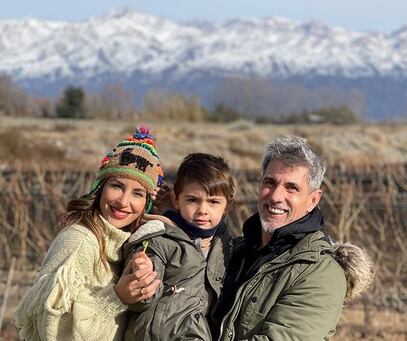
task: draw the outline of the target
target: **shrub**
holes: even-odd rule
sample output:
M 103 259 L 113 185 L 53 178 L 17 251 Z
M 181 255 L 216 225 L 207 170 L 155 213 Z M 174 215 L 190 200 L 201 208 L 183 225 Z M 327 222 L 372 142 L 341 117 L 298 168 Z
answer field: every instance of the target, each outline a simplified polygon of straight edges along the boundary
M 208 114 L 201 104 L 198 98 L 193 96 L 186 96 L 182 94 L 173 94 L 162 91 L 152 90 L 147 93 L 144 99 L 144 111 L 148 114 L 160 119 L 172 119 L 196 122 L 203 121 L 207 119 Z
M 360 117 L 346 106 L 341 106 L 339 107 L 333 107 L 323 108 L 311 111 L 304 110 L 304 111 L 300 113 L 286 114 L 276 116 L 271 118 L 274 123 L 295 124 L 316 124 L 329 123 L 339 125 L 346 125 L 358 123 L 360 122 Z
M 56 113 L 58 117 L 63 118 L 86 118 L 85 101 L 85 93 L 82 88 L 78 87 L 69 86 L 69 87 L 65 89 L 61 99 L 57 105 L 56 109 Z
M 211 121 L 218 122 L 230 122 L 235 121 L 241 118 L 241 114 L 237 111 L 231 108 L 224 104 L 217 104 L 212 112 L 210 113 L 209 118 Z

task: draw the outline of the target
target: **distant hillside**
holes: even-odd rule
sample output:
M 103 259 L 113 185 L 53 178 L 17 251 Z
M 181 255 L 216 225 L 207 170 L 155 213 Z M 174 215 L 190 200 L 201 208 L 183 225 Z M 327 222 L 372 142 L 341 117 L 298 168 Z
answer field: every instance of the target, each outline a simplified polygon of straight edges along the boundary
M 9 74 L 21 85 L 38 94 L 55 95 L 68 84 L 82 85 L 89 89 L 98 89 L 106 81 L 122 80 L 140 99 L 150 87 L 170 88 L 200 95 L 208 106 L 216 101 L 233 102 L 228 93 L 230 80 L 244 88 L 248 79 L 259 79 L 275 89 L 274 93 L 263 94 L 260 86 L 247 95 L 259 104 L 253 107 L 253 114 L 271 114 L 337 104 L 348 104 L 352 109 L 374 118 L 390 118 L 407 116 L 407 65 L 407 26 L 393 32 L 385 33 L 352 31 L 315 22 L 301 23 L 278 17 L 259 19 L 237 19 L 224 23 L 181 23 L 128 10 L 115 10 L 105 15 L 74 23 L 44 21 L 33 19 L 0 21 L 0 71 Z M 282 92 L 291 101 L 289 106 L 276 103 Z

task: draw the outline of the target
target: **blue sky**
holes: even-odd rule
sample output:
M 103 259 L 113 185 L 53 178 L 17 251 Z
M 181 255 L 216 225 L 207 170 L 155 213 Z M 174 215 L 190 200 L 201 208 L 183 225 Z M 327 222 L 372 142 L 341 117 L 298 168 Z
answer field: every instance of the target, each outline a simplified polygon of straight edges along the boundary
M 120 8 L 124 7 L 134 9 L 142 12 L 169 18 L 178 21 L 186 21 L 194 19 L 203 19 L 215 21 L 221 21 L 238 17 L 254 17 L 281 16 L 300 21 L 318 20 L 327 24 L 339 26 L 360 31 L 377 31 L 388 32 L 407 25 L 407 0 L 282 0 L 278 1 L 268 0 L 131 0 L 124 1 L 118 0 L 16 0 L 7 1 L 3 0 L 0 6 L 0 19 L 14 19 L 28 17 L 35 17 L 43 19 L 77 21 L 84 20 L 92 16 L 100 15 L 113 8 Z

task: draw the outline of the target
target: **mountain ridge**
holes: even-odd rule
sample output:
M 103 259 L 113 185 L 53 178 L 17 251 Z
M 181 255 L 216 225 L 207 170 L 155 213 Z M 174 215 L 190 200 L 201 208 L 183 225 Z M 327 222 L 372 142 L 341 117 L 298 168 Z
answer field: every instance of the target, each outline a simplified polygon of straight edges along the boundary
M 336 78 L 349 82 L 365 79 L 385 78 L 397 82 L 407 80 L 407 25 L 388 33 L 378 32 L 358 32 L 313 21 L 303 23 L 280 17 L 252 18 L 237 18 L 221 23 L 200 21 L 182 23 L 126 9 L 118 9 L 78 22 L 46 21 L 33 18 L 18 20 L 0 20 L 0 73 L 10 74 L 14 80 L 28 88 L 38 88 L 68 83 L 91 84 L 100 80 L 113 78 L 128 79 L 136 78 L 147 87 L 149 83 L 179 83 L 202 77 L 206 79 L 239 76 L 259 77 L 281 81 L 297 78 L 311 79 L 322 78 Z

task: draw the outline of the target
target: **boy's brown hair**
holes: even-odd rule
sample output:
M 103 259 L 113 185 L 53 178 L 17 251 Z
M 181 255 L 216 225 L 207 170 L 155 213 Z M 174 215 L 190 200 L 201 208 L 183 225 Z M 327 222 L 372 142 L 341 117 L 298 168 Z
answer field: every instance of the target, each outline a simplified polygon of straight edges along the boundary
M 214 156 L 210 154 L 200 153 L 192 153 L 184 158 L 178 170 L 174 186 L 174 192 L 177 199 L 185 186 L 185 184 L 195 182 L 202 186 L 209 196 L 218 195 L 226 196 L 228 207 L 233 201 L 235 190 L 235 186 L 232 172 L 228 164 L 223 158 Z

